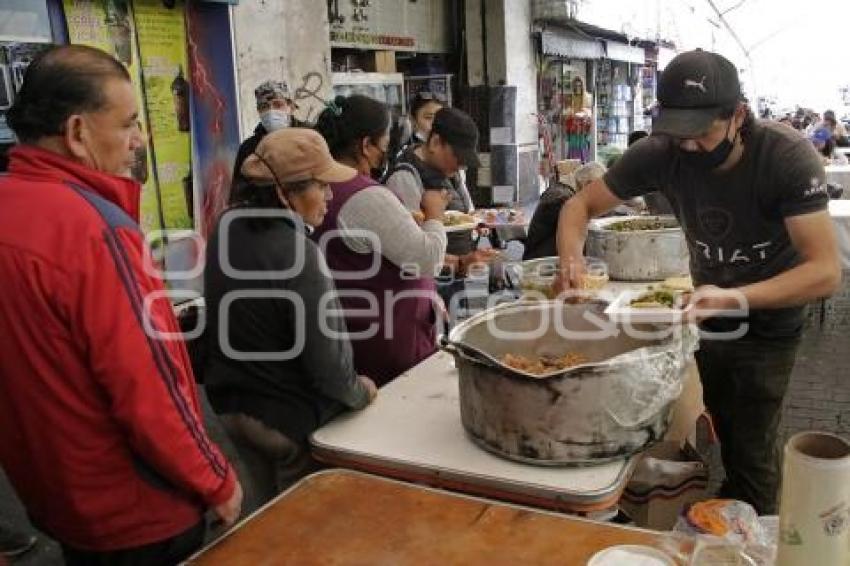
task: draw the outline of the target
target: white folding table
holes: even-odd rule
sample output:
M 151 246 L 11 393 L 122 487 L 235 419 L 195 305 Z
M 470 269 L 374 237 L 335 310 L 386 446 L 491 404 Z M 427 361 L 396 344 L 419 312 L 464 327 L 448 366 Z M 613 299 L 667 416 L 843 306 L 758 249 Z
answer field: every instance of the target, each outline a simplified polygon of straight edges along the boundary
M 828 183 L 838 184 L 842 186 L 844 190 L 842 197 L 842 199 L 850 199 L 850 165 L 829 165 L 825 167 L 826 179 Z
M 829 203 L 829 212 L 835 227 L 842 264 L 844 270 L 850 269 L 850 200 L 840 199 L 842 200 L 831 200 Z M 850 191 L 850 184 L 848 187 L 845 192 Z
M 381 389 L 374 403 L 362 411 L 344 414 L 314 433 L 311 439 L 315 457 L 328 463 L 378 474 L 539 507 L 578 513 L 587 513 L 611 508 L 616 504 L 634 466 L 634 459 L 624 459 L 589 467 L 547 467 L 514 462 L 492 454 L 477 446 L 466 434 L 460 420 L 458 377 L 452 356 L 438 352 Z

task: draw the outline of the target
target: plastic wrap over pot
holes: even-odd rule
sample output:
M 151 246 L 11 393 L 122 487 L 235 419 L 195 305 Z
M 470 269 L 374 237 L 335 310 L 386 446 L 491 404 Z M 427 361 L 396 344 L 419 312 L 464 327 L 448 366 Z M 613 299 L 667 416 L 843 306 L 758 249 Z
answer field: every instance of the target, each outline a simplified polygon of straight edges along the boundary
M 684 326 L 614 324 L 603 313 L 604 303 L 572 305 L 549 301 L 504 305 L 485 311 L 454 328 L 443 347 L 454 355 L 459 374 L 461 418 L 465 428 L 474 441 L 486 449 L 509 458 L 543 465 L 588 464 L 628 456 L 659 440 L 667 429 L 670 406 L 680 393 L 686 365 L 696 346 L 696 335 Z M 560 356 L 570 352 L 581 353 L 588 362 L 565 370 L 535 375 L 511 368 L 500 361 L 506 353 L 534 357 L 547 355 Z

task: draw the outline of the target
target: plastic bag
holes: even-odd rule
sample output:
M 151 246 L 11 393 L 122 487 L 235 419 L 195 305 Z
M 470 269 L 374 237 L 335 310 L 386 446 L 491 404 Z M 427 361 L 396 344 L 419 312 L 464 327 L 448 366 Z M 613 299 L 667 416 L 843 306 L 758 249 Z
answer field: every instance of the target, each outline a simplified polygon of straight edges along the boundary
M 775 553 L 775 543 L 772 536 L 765 528 L 753 507 L 741 501 L 724 499 L 712 499 L 692 504 L 686 508 L 680 516 L 673 531 L 696 536 L 696 543 L 691 562 L 692 566 L 727 564 L 731 565 L 758 566 L 772 564 Z

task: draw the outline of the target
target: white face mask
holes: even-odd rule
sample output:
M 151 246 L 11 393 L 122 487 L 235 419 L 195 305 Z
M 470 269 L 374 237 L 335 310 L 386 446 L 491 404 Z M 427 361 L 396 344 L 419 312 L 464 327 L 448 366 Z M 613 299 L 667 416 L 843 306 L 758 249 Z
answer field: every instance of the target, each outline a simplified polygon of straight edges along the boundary
M 291 126 L 291 117 L 289 113 L 283 110 L 275 109 L 271 109 L 261 114 L 260 119 L 261 123 L 267 132 L 272 132 Z

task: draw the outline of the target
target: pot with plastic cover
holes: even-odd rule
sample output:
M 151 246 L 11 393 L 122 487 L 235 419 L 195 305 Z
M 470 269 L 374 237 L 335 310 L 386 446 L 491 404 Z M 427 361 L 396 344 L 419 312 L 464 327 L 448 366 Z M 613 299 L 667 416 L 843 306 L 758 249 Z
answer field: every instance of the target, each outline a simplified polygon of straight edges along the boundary
M 687 326 L 655 325 L 626 326 L 613 323 L 605 317 L 603 302 L 573 305 L 555 301 L 507 304 L 482 312 L 455 327 L 442 346 L 454 356 L 459 373 L 461 420 L 466 431 L 477 444 L 489 451 L 514 460 L 543 465 L 593 464 L 628 456 L 661 439 L 667 429 L 670 407 L 681 391 L 686 365 L 695 348 L 696 338 Z M 508 365 L 511 356 L 526 359 L 571 359 L 578 364 L 564 369 L 537 363 L 534 373 Z

